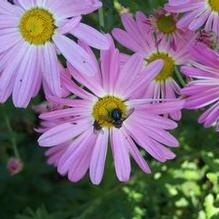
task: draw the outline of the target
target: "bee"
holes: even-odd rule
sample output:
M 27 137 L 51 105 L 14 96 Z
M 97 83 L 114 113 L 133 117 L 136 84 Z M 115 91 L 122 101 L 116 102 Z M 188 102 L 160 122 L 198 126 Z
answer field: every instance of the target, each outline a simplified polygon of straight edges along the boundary
M 111 115 L 110 115 L 112 119 L 112 123 L 116 129 L 117 127 L 119 130 L 122 126 L 124 121 L 134 112 L 134 108 L 130 109 L 128 112 L 126 117 L 123 117 L 122 112 L 120 109 L 116 108 L 111 111 Z
M 112 119 L 112 123 L 114 126 L 114 127 L 118 128 L 118 129 L 122 127 L 122 124 L 124 120 L 122 116 L 122 113 L 120 109 L 116 108 L 112 110 L 110 114 L 110 116 Z
M 134 108 L 130 109 L 127 114 L 128 115 L 124 117 L 122 112 L 119 108 L 115 108 L 110 112 L 107 113 L 110 115 L 106 116 L 101 116 L 101 119 L 106 121 L 112 124 L 115 128 L 120 129 L 122 126 L 124 121 L 134 112 Z M 93 124 L 94 130 L 95 133 L 100 132 L 104 133 L 103 132 L 102 126 L 95 120 Z
M 130 109 L 128 112 L 126 117 L 123 117 L 122 112 L 119 108 L 116 108 L 114 109 L 110 112 L 107 113 L 110 115 L 106 116 L 103 116 L 102 119 L 110 123 L 115 127 L 119 129 L 122 127 L 123 123 L 134 111 L 134 109 Z

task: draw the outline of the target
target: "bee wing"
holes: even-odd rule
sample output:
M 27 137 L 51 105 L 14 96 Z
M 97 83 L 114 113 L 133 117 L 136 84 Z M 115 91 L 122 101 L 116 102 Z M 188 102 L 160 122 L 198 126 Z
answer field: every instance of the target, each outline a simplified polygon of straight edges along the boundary
M 124 121 L 129 118 L 129 116 L 133 113 L 135 109 L 133 108 L 132 108 L 128 110 L 127 115 L 125 118 L 124 117 L 122 121 Z
M 129 108 L 126 119 L 132 114 L 133 114 L 135 109 L 133 108 L 131 108 L 130 110 Z
M 96 135 L 100 133 L 103 135 L 104 133 L 103 129 L 97 130 L 94 128 L 93 131 L 95 135 L 96 133 Z

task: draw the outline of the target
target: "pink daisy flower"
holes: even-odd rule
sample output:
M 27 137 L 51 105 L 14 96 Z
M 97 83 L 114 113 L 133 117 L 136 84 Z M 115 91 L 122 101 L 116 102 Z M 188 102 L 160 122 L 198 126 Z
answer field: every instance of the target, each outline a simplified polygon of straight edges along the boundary
M 81 16 L 92 12 L 101 6 L 101 1 L 91 0 L 17 0 L 12 4 L 4 0 L 0 0 L 0 55 L 1 59 L 0 64 L 0 82 L 0 102 L 5 102 L 12 93 L 13 100 L 15 107 L 26 107 L 32 97 L 38 93 L 41 83 L 46 84 L 54 95 L 61 96 L 60 73 L 59 63 L 57 55 L 61 54 L 78 70 L 85 75 L 91 76 L 97 73 L 97 69 L 91 58 L 87 52 L 66 35 L 71 34 L 75 37 L 83 40 L 91 46 L 100 49 L 109 49 L 109 43 L 106 37 L 94 29 L 81 22 Z M 13 58 L 15 54 L 17 58 Z
M 145 17 L 146 23 L 150 26 L 152 31 L 156 34 L 158 42 L 164 38 L 170 44 L 171 48 L 176 49 L 179 40 L 187 41 L 191 39 L 194 35 L 193 32 L 183 30 L 177 27 L 177 22 L 179 19 L 179 15 L 175 13 L 171 13 L 167 12 L 164 8 L 159 8 L 159 9 L 155 11 L 155 13 L 147 18 L 142 14 L 142 18 Z
M 169 0 L 165 8 L 167 11 L 177 13 L 184 13 L 184 14 L 177 23 L 178 28 L 187 28 L 193 31 L 203 27 L 208 32 L 212 31 L 215 32 L 219 37 L 219 0 L 186 0 L 182 1 L 176 0 Z
M 174 71 L 178 66 L 188 64 L 190 56 L 189 55 L 188 48 L 189 42 L 186 46 L 184 41 L 179 40 L 175 48 L 171 48 L 170 44 L 166 41 L 165 37 L 158 42 L 153 33 L 149 30 L 149 26 L 145 22 L 147 18 L 140 12 L 137 12 L 135 21 L 129 14 L 123 14 L 121 18 L 125 31 L 116 27 L 113 31 L 113 35 L 116 40 L 125 47 L 135 52 L 141 52 L 144 57 L 146 66 L 153 61 L 161 59 L 164 61 L 164 66 L 160 72 L 147 87 L 145 83 L 145 92 L 144 97 L 153 98 L 155 103 L 159 98 L 166 99 L 171 99 L 179 97 L 180 93 L 180 88 L 174 78 Z M 177 111 L 175 112 L 171 112 L 170 115 L 174 120 L 180 120 L 181 116 L 181 111 Z M 147 75 L 144 76 L 147 77 Z
M 171 120 L 160 115 L 178 110 L 183 107 L 183 101 L 173 101 L 165 103 L 151 104 L 149 99 L 143 99 L 133 98 L 138 90 L 142 89 L 142 84 L 149 84 L 162 68 L 163 64 L 162 60 L 157 60 L 150 63 L 147 67 L 143 69 L 143 59 L 142 55 L 138 54 L 131 56 L 124 66 L 120 68 L 119 52 L 112 43 L 110 50 L 101 52 L 99 73 L 89 79 L 85 77 L 69 64 L 69 70 L 77 81 L 85 87 L 80 87 L 74 82 L 67 80 L 64 84 L 68 89 L 78 97 L 77 99 L 61 99 L 54 97 L 53 102 L 62 106 L 62 108 L 41 114 L 40 117 L 44 122 L 42 128 L 43 135 L 38 140 L 40 146 L 47 147 L 51 147 L 48 151 L 49 162 L 57 167 L 58 171 L 61 175 L 68 175 L 69 180 L 76 182 L 83 178 L 89 169 L 90 180 L 95 184 L 99 184 L 103 176 L 105 161 L 109 144 L 110 144 L 115 164 L 116 174 L 119 180 L 125 182 L 129 180 L 131 168 L 130 155 L 145 173 L 150 173 L 150 169 L 140 152 L 137 145 L 139 145 L 153 157 L 161 162 L 164 162 L 175 157 L 174 153 L 163 145 L 174 147 L 178 147 L 178 141 L 167 131 L 176 128 L 177 124 Z M 95 59 L 94 55 L 88 46 L 84 45 L 86 49 L 91 55 Z M 140 79 L 136 84 L 136 78 Z M 96 64 L 98 67 L 98 60 Z
M 195 61 L 191 66 L 185 66 L 181 68 L 181 71 L 187 76 L 194 78 L 194 79 L 186 88 L 182 89 L 182 94 L 187 96 L 185 107 L 188 109 L 198 109 L 202 108 L 209 107 L 202 115 L 199 119 L 199 123 L 203 124 L 207 128 L 213 125 L 216 125 L 216 130 L 219 131 L 219 87 L 219 55 L 214 51 L 208 48 L 205 44 L 200 43 L 195 46 L 191 53 Z

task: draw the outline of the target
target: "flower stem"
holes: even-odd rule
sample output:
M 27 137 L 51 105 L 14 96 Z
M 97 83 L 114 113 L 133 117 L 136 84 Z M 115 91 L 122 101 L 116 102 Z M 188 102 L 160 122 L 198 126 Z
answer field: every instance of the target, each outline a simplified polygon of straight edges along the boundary
M 182 75 L 178 69 L 176 65 L 175 68 L 175 72 L 178 79 L 182 86 L 185 87 L 186 85 L 186 83 L 183 78 Z
M 104 29 L 105 27 L 104 17 L 103 8 L 102 7 L 98 10 L 99 20 L 99 24 L 101 29 Z
M 7 115 L 4 110 L 5 109 L 3 109 L 5 121 L 7 128 L 10 133 L 11 137 L 10 139 L 11 139 L 12 146 L 14 153 L 15 157 L 19 159 L 20 159 L 20 155 L 17 147 L 16 140 L 15 135 L 14 137 L 14 132 L 11 126 L 10 121 Z

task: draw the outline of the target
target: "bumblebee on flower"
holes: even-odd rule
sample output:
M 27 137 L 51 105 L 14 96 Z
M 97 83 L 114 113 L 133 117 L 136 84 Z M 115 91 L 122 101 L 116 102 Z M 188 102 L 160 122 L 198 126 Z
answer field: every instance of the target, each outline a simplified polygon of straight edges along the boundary
M 172 101 L 163 103 L 151 104 L 151 99 L 136 98 L 136 92 L 145 88 L 142 84 L 150 84 L 163 67 L 163 60 L 154 60 L 143 69 L 144 59 L 141 54 L 136 54 L 130 57 L 123 67 L 120 66 L 120 56 L 119 52 L 115 47 L 109 35 L 108 37 L 111 42 L 110 50 L 101 52 L 99 70 L 95 77 L 89 78 L 85 77 L 69 64 L 68 68 L 75 80 L 85 87 L 82 88 L 72 81 L 66 80 L 63 85 L 78 97 L 77 99 L 67 99 L 53 98 L 53 102 L 61 104 L 66 108 L 54 110 L 51 112 L 43 113 L 39 116 L 44 122 L 44 128 L 42 136 L 39 139 L 39 145 L 51 148 L 46 152 L 49 158 L 49 162 L 57 167 L 58 171 L 61 175 L 67 175 L 71 181 L 76 182 L 82 178 L 88 171 L 92 182 L 98 185 L 102 180 L 108 145 L 110 143 L 115 164 L 116 174 L 120 181 L 128 181 L 131 172 L 130 155 L 134 159 L 143 171 L 147 173 L 151 171 L 148 165 L 141 155 L 137 145 L 139 145 L 158 161 L 164 162 L 175 157 L 174 153 L 163 145 L 174 147 L 178 147 L 178 141 L 167 131 L 175 128 L 177 124 L 171 120 L 160 115 L 181 109 L 185 101 Z M 80 44 L 95 60 L 95 57 L 90 48 L 82 42 Z M 136 84 L 136 78 L 140 80 Z M 96 61 L 97 66 L 99 66 L 98 62 Z M 45 123 L 47 126 L 45 130 Z

